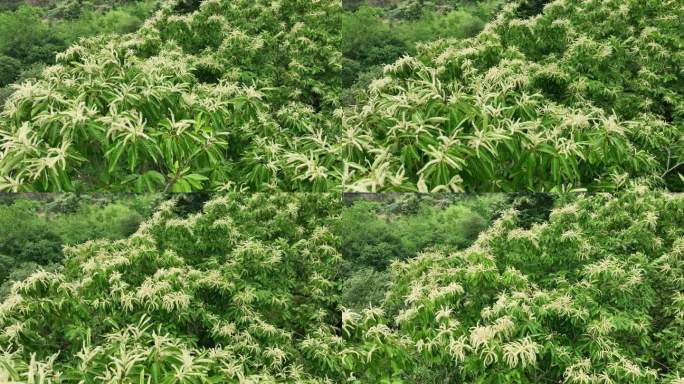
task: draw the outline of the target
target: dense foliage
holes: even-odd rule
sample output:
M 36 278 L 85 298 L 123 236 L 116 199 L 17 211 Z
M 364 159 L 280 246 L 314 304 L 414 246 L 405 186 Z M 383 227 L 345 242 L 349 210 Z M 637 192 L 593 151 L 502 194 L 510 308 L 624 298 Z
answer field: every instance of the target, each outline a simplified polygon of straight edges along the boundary
M 493 195 L 478 196 L 456 195 L 390 195 L 380 201 L 366 201 L 364 196 L 342 212 L 336 231 L 341 239 L 340 251 L 344 259 L 340 267 L 340 281 L 341 285 L 340 304 L 345 307 L 360 310 L 371 304 L 379 304 L 384 296 L 389 277 L 388 266 L 394 262 L 407 260 L 426 247 L 438 246 L 450 249 L 462 249 L 472 244 L 480 232 L 486 228 L 492 220 L 502 209 L 510 204 L 504 195 Z M 383 195 L 370 195 L 374 197 Z
M 684 74 L 680 71 L 684 63 L 683 38 L 680 21 L 684 16 L 684 7 L 680 1 L 597 1 L 556 0 L 546 5 L 543 14 L 529 19 L 518 19 L 515 4 L 510 4 L 475 39 L 459 40 L 447 39 L 420 46 L 418 55 L 405 57 L 385 67 L 383 76 L 370 84 L 365 101 L 343 115 L 343 129 L 349 142 L 348 167 L 357 173 L 345 181 L 354 190 L 386 190 L 391 189 L 507 191 L 584 188 L 599 190 L 621 188 L 631 180 L 639 178 L 674 189 L 682 189 L 681 167 L 684 156 Z
M 397 201 L 379 203 L 360 201 L 344 211 L 339 224 L 339 232 L 342 239 L 342 251 L 346 258 L 355 264 L 375 267 L 382 270 L 393 260 L 404 260 L 414 255 L 418 251 L 432 244 L 441 244 L 452 247 L 463 248 L 471 244 L 475 239 L 480 231 L 487 227 L 490 219 L 503 200 L 499 195 L 468 197 L 451 201 L 429 196 L 402 195 Z
M 134 233 L 140 223 L 150 215 L 159 198 L 153 195 L 145 196 L 78 196 L 68 195 L 44 196 L 40 199 L 30 199 L 29 197 L 8 195 L 0 198 L 0 299 L 6 295 L 12 282 L 24 279 L 39 268 L 53 269 L 63 260 L 63 246 L 77 244 L 93 239 L 107 239 L 114 240 L 124 238 Z
M 172 2 L 168 3 L 136 33 L 131 35 L 96 37 L 72 46 L 57 57 L 57 65 L 47 68 L 40 79 L 19 84 L 7 102 L 0 123 L 0 169 L 2 189 L 57 190 L 94 189 L 146 191 L 159 189 L 182 192 L 207 188 L 257 188 L 275 187 L 286 190 L 329 189 L 329 181 L 316 163 L 316 154 L 309 150 L 325 142 L 322 132 L 330 123 L 329 111 L 337 104 L 340 61 L 338 16 L 341 9 L 338 2 L 330 0 L 312 2 L 303 0 L 282 2 L 213 0 L 203 2 L 197 11 L 180 16 Z
M 534 16 L 546 2 L 511 3 L 474 39 L 444 39 L 418 45 L 417 53 L 385 66 L 382 76 L 370 82 L 376 72 L 357 63 L 387 60 L 416 43 L 401 40 L 401 28 L 390 29 L 366 7 L 343 18 L 347 36 L 340 36 L 341 5 L 334 0 L 280 2 L 211 0 L 200 2 L 169 2 L 135 34 L 116 37 L 99 37 L 84 41 L 58 55 L 57 65 L 47 68 L 38 80 L 17 84 L 0 117 L 0 188 L 4 190 L 164 190 L 178 192 L 205 190 L 485 191 L 612 190 L 625 188 L 632 180 L 677 191 L 683 187 L 683 38 L 679 30 L 684 8 L 678 1 L 601 1 L 557 0 L 545 5 L 542 14 Z M 412 22 L 426 25 L 406 24 L 404 36 L 465 36 L 480 27 L 457 15 L 457 8 L 432 19 L 428 10 Z M 352 87 L 345 91 L 358 105 L 340 108 L 341 81 L 355 81 L 356 66 L 365 71 L 357 82 L 371 83 L 363 93 Z M 341 70 L 343 47 L 352 75 Z
M 552 211 L 549 220 L 526 229 L 521 227 L 518 211 L 510 209 L 467 250 L 427 249 L 408 261 L 393 263 L 383 305 L 343 313 L 343 327 L 348 348 L 341 358 L 358 382 L 415 383 L 537 383 L 541 382 L 590 383 L 681 383 L 684 376 L 684 260 L 684 196 L 632 191 L 618 196 L 600 195 L 579 198 Z
M 225 195 L 207 202 L 201 212 L 181 217 L 176 212 L 173 201 L 166 203 L 129 239 L 118 241 L 93 241 L 67 249 L 63 268 L 55 272 L 39 272 L 12 287 L 12 293 L 0 306 L 0 378 L 35 383 L 109 383 L 310 382 L 332 382 L 335 356 L 325 352 L 339 342 L 334 334 L 341 317 L 337 309 L 336 266 L 340 260 L 338 239 L 329 229 L 332 219 L 339 214 L 341 199 L 329 194 Z
M 89 382 L 132 383 L 273 382 L 449 383 L 456 382 L 509 383 L 563 382 L 570 383 L 680 383 L 684 374 L 684 298 L 684 195 L 670 195 L 637 189 L 620 195 L 559 196 L 549 214 L 545 196 L 462 198 L 416 203 L 415 196 L 374 207 L 378 218 L 391 211 L 407 236 L 430 238 L 420 224 L 431 216 L 471 207 L 464 220 L 479 210 L 500 216 L 467 248 L 438 236 L 408 260 L 395 259 L 385 272 L 359 265 L 355 275 L 344 274 L 346 253 L 340 224 L 369 208 L 364 202 L 343 210 L 340 198 L 332 195 L 276 194 L 228 195 L 207 200 L 200 213 L 171 201 L 162 205 L 150 220 L 128 239 L 91 241 L 67 249 L 63 267 L 36 273 L 12 286 L 10 294 L 0 305 L 0 379 L 46 384 Z M 511 203 L 524 209 L 498 209 Z M 373 305 L 363 308 L 360 295 Z M 391 207 L 383 213 L 378 206 Z
M 344 88 L 341 101 L 346 104 L 353 103 L 356 96 L 363 93 L 372 79 L 382 74 L 382 66 L 393 62 L 402 56 L 416 54 L 416 43 L 427 42 L 442 38 L 459 38 L 472 37 L 483 28 L 486 22 L 490 20 L 503 2 L 499 0 L 478 1 L 474 2 L 461 0 L 451 1 L 446 4 L 418 3 L 412 0 L 405 0 L 394 4 L 390 7 L 368 6 L 357 8 L 352 12 L 345 13 L 342 18 L 342 52 L 344 56 L 344 67 L 342 73 L 342 81 Z
M 164 191 L 148 195 L 0 195 L 0 383 L 54 384 L 347 383 L 449 383 L 684 384 L 684 197 L 666 191 L 684 190 L 684 3 L 680 0 L 87 0 L 33 0 L 0 2 L 0 191 Z M 283 191 L 431 192 L 407 194 L 308 194 Z M 440 194 L 436 192 L 514 191 L 507 194 Z M 609 192 L 583 195 L 576 190 Z
M 12 90 L 9 85 L 15 82 L 20 82 L 37 77 L 46 65 L 54 64 L 55 55 L 64 50 L 80 38 L 100 34 L 132 32 L 138 28 L 158 4 L 157 0 L 131 1 L 107 1 L 87 2 L 72 0 L 46 2 L 30 2 L 29 5 L 19 4 L 5 8 L 0 3 L 0 105 L 4 104 L 5 100 Z

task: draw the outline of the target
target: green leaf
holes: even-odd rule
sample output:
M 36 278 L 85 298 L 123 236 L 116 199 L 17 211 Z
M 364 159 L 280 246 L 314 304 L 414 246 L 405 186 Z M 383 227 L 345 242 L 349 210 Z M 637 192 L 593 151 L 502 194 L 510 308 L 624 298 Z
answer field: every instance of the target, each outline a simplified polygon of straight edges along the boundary
M 184 178 L 176 181 L 171 188 L 171 192 L 176 193 L 188 193 L 192 192 L 192 187 L 190 183 L 185 179 Z
M 209 178 L 203 175 L 197 174 L 190 174 L 183 177 L 183 180 L 187 181 L 188 184 L 195 190 L 202 190 L 203 188 L 203 184 L 204 182 L 209 180 Z

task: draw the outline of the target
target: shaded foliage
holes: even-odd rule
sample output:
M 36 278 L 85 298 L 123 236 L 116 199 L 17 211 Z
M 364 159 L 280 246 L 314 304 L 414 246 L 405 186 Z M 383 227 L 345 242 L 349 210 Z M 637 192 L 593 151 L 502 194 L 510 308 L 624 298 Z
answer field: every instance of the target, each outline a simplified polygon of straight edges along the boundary
M 342 282 L 340 305 L 358 310 L 364 309 L 368 304 L 378 305 L 383 298 L 389 278 L 388 267 L 392 264 L 409 259 L 422 249 L 436 247 L 446 247 L 450 249 L 462 249 L 472 244 L 478 236 L 500 212 L 505 206 L 507 197 L 499 195 L 465 196 L 433 195 L 399 195 L 395 196 L 375 195 L 361 196 L 342 212 L 337 231 L 341 238 L 340 250 L 345 260 L 340 269 Z
M 535 16 L 541 14 L 545 5 L 551 2 L 551 0 L 523 0 L 520 4 L 516 11 L 516 15 L 521 18 L 526 18 Z
M 18 77 L 20 72 L 19 68 L 21 64 L 19 61 L 11 57 L 3 55 L 0 55 L 0 87 L 3 87 L 11 83 Z
M 374 72 L 383 66 L 394 61 L 404 55 L 415 55 L 417 43 L 433 41 L 442 38 L 461 38 L 472 37 L 483 28 L 486 22 L 493 17 L 501 1 L 494 0 L 490 1 L 474 2 L 455 1 L 440 8 L 433 4 L 421 4 L 409 2 L 400 2 L 392 8 L 365 5 L 360 7 L 355 7 L 353 12 L 347 12 L 342 19 L 342 52 L 345 58 L 343 68 L 342 83 L 345 88 L 351 86 L 365 88 L 369 85 L 370 81 L 364 79 L 365 74 Z M 415 9 L 410 16 L 406 14 L 405 9 Z M 346 100 L 348 105 L 356 100 Z
M 45 3 L 32 1 L 28 4 L 19 4 L 15 7 L 9 7 L 0 12 L 0 110 L 12 90 L 8 85 L 37 77 L 46 65 L 54 64 L 56 55 L 81 38 L 100 34 L 132 32 L 137 29 L 156 7 L 157 0 L 137 1 L 89 2 L 70 0 L 61 0 Z
M 470 245 L 475 239 L 480 231 L 486 228 L 489 219 L 498 205 L 500 196 L 478 198 L 473 196 L 472 201 L 483 200 L 489 206 L 486 213 L 478 213 L 470 206 L 472 202 L 467 200 L 455 202 L 446 208 L 435 205 L 431 198 L 427 197 L 389 203 L 368 202 L 360 201 L 344 211 L 339 226 L 342 239 L 342 253 L 353 265 L 372 267 L 378 270 L 383 270 L 394 260 L 404 260 L 413 255 L 419 250 L 435 244 L 440 244 L 460 248 Z

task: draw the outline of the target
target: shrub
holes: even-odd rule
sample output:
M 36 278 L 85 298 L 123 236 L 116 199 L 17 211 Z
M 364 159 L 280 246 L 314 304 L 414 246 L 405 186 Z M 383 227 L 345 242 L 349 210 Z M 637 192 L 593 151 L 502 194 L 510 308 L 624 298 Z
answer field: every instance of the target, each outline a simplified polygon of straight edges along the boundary
M 9 84 L 13 83 L 19 76 L 21 66 L 21 62 L 8 56 L 0 55 L 0 87 L 4 87 Z
M 346 308 L 360 312 L 366 308 L 379 306 L 383 301 L 389 280 L 389 274 L 386 272 L 379 272 L 371 268 L 363 268 L 354 272 L 347 278 L 344 281 L 341 288 L 340 301 L 340 306 Z
M 13 12 L 4 12 L 0 13 L 0 35 L 2 38 L 0 41 L 0 53 L 11 57 L 26 65 L 35 62 L 42 62 L 49 63 L 54 61 L 54 55 L 67 47 L 55 37 L 49 26 L 41 20 L 45 12 L 39 8 L 27 6 L 23 6 Z
M 4 282 L 8 276 L 10 271 L 14 266 L 14 261 L 11 257 L 4 255 L 0 254 L 0 282 Z
M 86 241 L 90 239 L 100 239 L 104 238 L 113 240 L 127 237 L 136 231 L 143 219 L 142 215 L 125 205 L 116 203 L 112 203 L 103 207 L 99 206 L 80 205 L 77 211 L 72 215 L 58 217 L 53 222 L 64 244 L 78 244 Z
M 445 201 L 446 208 L 439 207 L 439 202 L 433 200 L 428 196 L 421 198 L 410 196 L 396 201 L 382 202 L 358 201 L 343 212 L 338 228 L 342 240 L 341 251 L 352 266 L 351 270 L 369 267 L 378 271 L 383 271 L 394 261 L 407 259 L 420 250 L 435 245 L 462 248 L 469 246 L 486 227 L 494 212 L 486 207 L 493 207 L 500 197 L 483 202 L 479 213 L 469 206 L 480 198 Z
M 541 14 L 543 10 L 544 6 L 550 2 L 550 0 L 526 0 L 521 2 L 520 6 L 516 9 L 516 15 L 521 18 L 526 18 L 535 16 Z
M 1 108 L 12 93 L 14 91 L 9 87 L 3 87 L 1 88 L 0 89 L 0 108 Z
M 4 285 L 3 292 L 7 293 L 12 281 L 25 278 L 39 268 L 50 268 L 57 265 L 63 261 L 63 247 L 97 239 L 117 240 L 129 236 L 137 230 L 144 218 L 149 216 L 159 197 L 154 195 L 127 197 L 109 195 L 98 198 L 60 194 L 55 196 L 47 195 L 34 196 L 35 201 L 24 195 L 7 195 L 7 201 L 0 206 L 0 285 Z
M 61 259 L 61 242 L 59 237 L 47 223 L 35 214 L 37 207 L 34 202 L 22 201 L 10 206 L 0 206 L 0 249 L 0 253 L 12 257 L 17 263 L 30 262 L 45 264 L 55 262 Z

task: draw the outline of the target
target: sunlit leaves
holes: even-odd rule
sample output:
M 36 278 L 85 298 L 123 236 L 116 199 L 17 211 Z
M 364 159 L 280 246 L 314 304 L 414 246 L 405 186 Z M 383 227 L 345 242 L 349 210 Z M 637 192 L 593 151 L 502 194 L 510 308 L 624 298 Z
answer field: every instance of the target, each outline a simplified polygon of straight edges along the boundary
M 154 188 L 185 190 L 233 188 L 255 190 L 451 191 L 588 190 L 619 190 L 636 181 L 678 190 L 683 152 L 680 36 L 675 17 L 683 11 L 672 2 L 593 2 L 582 4 L 570 0 L 551 3 L 544 15 L 524 20 L 516 19 L 515 7 L 509 5 L 476 39 L 442 40 L 420 46 L 417 57 L 406 56 L 386 66 L 383 77 L 371 83 L 360 105 L 339 109 L 340 37 L 336 25 L 341 7 L 335 2 L 205 2 L 196 13 L 178 16 L 166 7 L 133 36 L 89 39 L 59 55 L 58 65 L 47 69 L 40 80 L 17 85 L 0 122 L 0 170 L 5 190 L 109 189 L 142 191 Z M 50 155 L 65 142 L 71 151 L 65 162 Z M 207 179 L 182 181 L 190 173 Z M 141 176 L 153 171 L 154 180 Z

